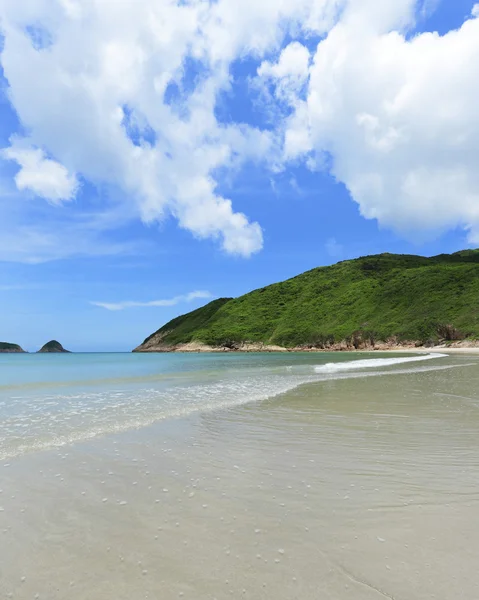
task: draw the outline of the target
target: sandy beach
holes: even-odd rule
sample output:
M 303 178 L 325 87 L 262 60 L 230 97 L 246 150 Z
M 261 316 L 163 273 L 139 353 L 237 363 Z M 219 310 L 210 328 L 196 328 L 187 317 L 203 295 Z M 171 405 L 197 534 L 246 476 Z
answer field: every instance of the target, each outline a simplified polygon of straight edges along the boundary
M 479 364 L 476 357 L 457 356 L 376 369 L 305 385 L 266 400 L 163 420 L 152 425 L 4 460 L 0 466 L 0 597 L 21 599 L 124 600 L 135 598 L 250 599 L 309 600 L 326 597 L 341 600 L 412 599 L 464 600 L 479 597 L 479 580 L 476 567 L 479 539 L 477 472 L 479 465 Z
M 436 352 L 440 353 L 442 352 L 448 354 L 462 354 L 479 355 L 479 347 L 467 347 L 469 346 L 458 347 L 439 346 L 431 348 L 422 350 L 425 352 Z

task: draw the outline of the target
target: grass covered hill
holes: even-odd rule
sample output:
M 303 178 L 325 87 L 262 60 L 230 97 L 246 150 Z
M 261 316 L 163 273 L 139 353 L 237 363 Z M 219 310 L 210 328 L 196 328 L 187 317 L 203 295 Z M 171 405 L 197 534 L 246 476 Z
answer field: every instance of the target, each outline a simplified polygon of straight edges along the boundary
M 394 337 L 399 341 L 433 342 L 440 339 L 453 340 L 467 338 L 479 338 L 479 250 L 468 250 L 449 255 L 441 255 L 431 258 L 409 255 L 384 254 L 340 262 L 332 266 L 316 268 L 289 280 L 262 288 L 235 299 L 224 298 L 216 300 L 201 308 L 171 321 L 149 337 L 136 351 L 168 350 L 177 345 L 195 342 L 209 345 L 234 348 L 238 344 L 246 342 L 293 347 L 301 346 L 326 347 L 345 340 L 358 347 L 365 342 L 385 341 Z

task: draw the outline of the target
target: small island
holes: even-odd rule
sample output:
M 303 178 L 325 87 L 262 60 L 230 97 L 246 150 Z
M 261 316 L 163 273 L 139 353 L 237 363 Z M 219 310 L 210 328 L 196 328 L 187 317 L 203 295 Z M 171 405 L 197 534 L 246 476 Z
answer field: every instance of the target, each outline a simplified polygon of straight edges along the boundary
M 5 342 L 0 342 L 0 353 L 25 353 L 25 352 L 19 345 Z
M 51 340 L 42 347 L 38 352 L 39 353 L 70 353 L 69 351 L 64 348 L 63 347 L 59 342 L 55 340 Z

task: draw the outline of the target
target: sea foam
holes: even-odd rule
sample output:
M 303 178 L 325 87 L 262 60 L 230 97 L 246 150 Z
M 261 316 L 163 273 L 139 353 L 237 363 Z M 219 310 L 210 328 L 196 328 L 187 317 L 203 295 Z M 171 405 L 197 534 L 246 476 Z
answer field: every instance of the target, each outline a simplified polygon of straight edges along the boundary
M 423 361 L 434 359 L 447 357 L 448 355 L 437 353 L 422 356 L 389 358 L 367 359 L 329 363 L 315 367 L 314 369 L 316 373 L 335 373 L 341 371 L 347 371 L 383 367 L 392 366 L 407 363 Z
M 417 371 L 417 366 L 406 369 L 380 370 L 384 367 L 440 358 L 447 355 L 433 354 L 424 356 L 351 360 L 320 365 L 300 364 L 278 367 L 278 363 L 283 357 L 267 356 L 270 365 L 256 366 L 250 357 L 212 358 L 234 361 L 225 364 L 225 368 L 206 371 L 199 366 L 197 372 L 183 373 L 182 377 L 171 378 L 167 384 L 162 377 L 154 387 L 143 387 L 146 382 L 153 383 L 149 378 L 138 378 L 133 386 L 131 379 L 125 380 L 123 390 L 119 379 L 113 388 L 108 384 L 99 385 L 88 380 L 88 385 L 75 384 L 73 389 L 68 386 L 59 393 L 59 387 L 53 386 L 47 394 L 42 386 L 15 399 L 6 389 L 0 399 L 0 461 L 27 453 L 89 440 L 99 436 L 145 427 L 162 420 L 187 416 L 197 412 L 206 412 L 232 408 L 243 404 L 267 400 L 294 389 L 300 385 L 324 380 L 375 376 L 412 371 Z M 448 364 L 421 368 L 424 370 L 451 368 Z M 246 359 L 252 361 L 246 368 L 243 363 Z M 179 357 L 184 361 L 195 358 Z

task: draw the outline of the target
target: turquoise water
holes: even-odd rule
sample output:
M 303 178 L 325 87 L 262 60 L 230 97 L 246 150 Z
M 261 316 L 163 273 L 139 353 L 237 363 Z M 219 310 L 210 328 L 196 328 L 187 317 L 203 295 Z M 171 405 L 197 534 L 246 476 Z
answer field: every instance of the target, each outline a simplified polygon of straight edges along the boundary
M 0 459 L 3 460 L 26 453 L 52 447 L 59 447 L 105 434 L 146 426 L 160 420 L 187 415 L 199 411 L 209 411 L 266 399 L 288 391 L 304 383 L 332 379 L 381 375 L 393 371 L 435 369 L 447 366 L 447 358 L 440 355 L 405 356 L 349 353 L 292 354 L 110 354 L 89 354 L 0 355 Z

